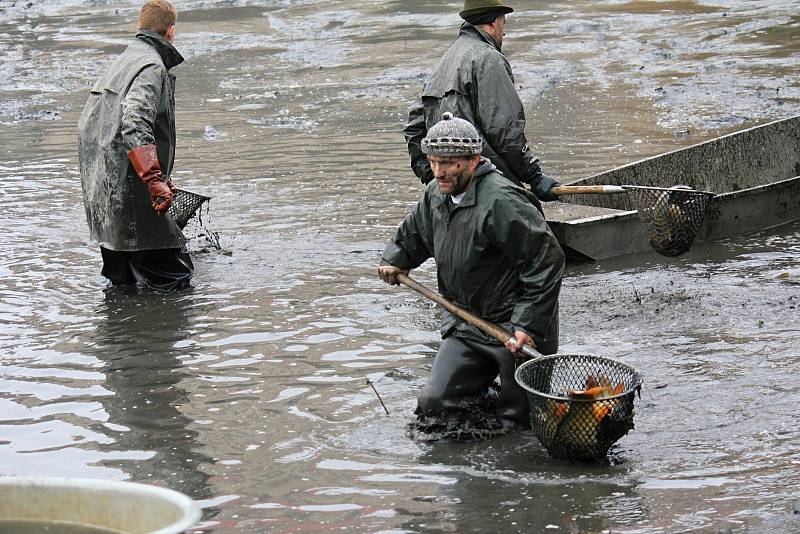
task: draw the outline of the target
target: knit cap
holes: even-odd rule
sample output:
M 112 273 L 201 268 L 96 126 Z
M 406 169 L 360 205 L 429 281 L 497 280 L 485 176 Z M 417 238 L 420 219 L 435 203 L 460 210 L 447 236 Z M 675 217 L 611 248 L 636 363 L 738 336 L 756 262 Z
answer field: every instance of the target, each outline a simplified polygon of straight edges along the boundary
M 482 141 L 475 127 L 469 122 L 463 119 L 455 117 L 449 112 L 445 112 L 441 120 L 431 128 L 421 143 L 422 150 L 426 155 L 443 156 L 470 156 L 482 153 Z

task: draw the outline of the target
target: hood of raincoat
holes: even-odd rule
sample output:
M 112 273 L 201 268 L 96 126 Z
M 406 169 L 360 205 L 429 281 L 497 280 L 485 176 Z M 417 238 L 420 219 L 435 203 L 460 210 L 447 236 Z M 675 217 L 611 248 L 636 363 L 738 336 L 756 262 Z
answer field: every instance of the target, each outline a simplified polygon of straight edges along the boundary
M 169 70 L 183 63 L 184 59 L 182 55 L 177 50 L 162 34 L 148 30 L 139 30 L 135 37 L 140 40 L 151 46 L 159 55 L 165 68 Z

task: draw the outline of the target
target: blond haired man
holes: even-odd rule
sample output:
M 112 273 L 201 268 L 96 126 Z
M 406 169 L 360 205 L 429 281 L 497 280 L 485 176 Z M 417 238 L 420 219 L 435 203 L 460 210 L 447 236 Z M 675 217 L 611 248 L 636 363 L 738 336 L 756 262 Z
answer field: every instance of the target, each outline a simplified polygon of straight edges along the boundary
M 141 9 L 135 38 L 93 87 L 79 121 L 79 162 L 87 219 L 92 239 L 100 244 L 103 261 L 102 274 L 114 285 L 136 285 L 163 290 L 182 288 L 188 285 L 194 270 L 191 259 L 185 249 L 185 239 L 180 229 L 168 213 L 175 191 L 170 179 L 175 155 L 175 77 L 170 70 L 184 61 L 173 45 L 177 12 L 167 0 L 148 0 Z

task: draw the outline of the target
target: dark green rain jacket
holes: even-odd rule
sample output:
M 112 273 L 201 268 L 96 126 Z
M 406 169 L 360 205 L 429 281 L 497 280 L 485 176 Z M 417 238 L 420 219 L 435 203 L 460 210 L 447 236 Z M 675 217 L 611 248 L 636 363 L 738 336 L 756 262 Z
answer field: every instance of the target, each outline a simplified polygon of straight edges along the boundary
M 485 319 L 503 326 L 507 329 L 524 331 L 533 338 L 539 350 L 545 354 L 555 352 L 558 344 L 558 302 L 565 261 L 564 254 L 538 208 L 538 202 L 531 192 L 515 185 L 497 172 L 494 166 L 484 158 L 476 171 L 476 176 L 459 205 L 452 204 L 449 195 L 441 194 L 435 181 L 429 183 L 424 195 L 411 211 L 383 252 L 381 263 L 412 270 L 431 257 L 436 261 L 439 290 L 447 299 Z M 442 329 L 443 338 L 452 334 L 494 345 L 499 343 L 452 314 L 447 313 Z
M 429 164 L 421 149 L 421 143 L 430 128 L 440 121 L 444 112 L 449 112 L 472 123 L 484 141 L 482 156 L 487 158 L 508 178 L 518 184 L 525 181 L 535 189 L 543 174 L 538 162 L 530 150 L 524 133 L 525 123 L 524 109 L 515 87 L 511 67 L 494 39 L 466 21 L 461 28 L 459 37 L 437 64 L 424 85 L 420 102 L 412 108 L 404 133 L 415 174 L 426 184 L 433 179 Z
M 129 163 L 127 151 L 139 146 L 155 144 L 163 177 L 170 177 L 174 163 L 176 139 L 175 122 L 175 76 L 169 72 L 171 68 L 181 63 L 184 59 L 162 35 L 148 31 L 139 31 L 128 47 L 93 87 L 79 121 L 79 163 L 86 214 L 92 240 L 99 242 L 101 247 L 116 251 L 134 251 L 177 248 L 183 248 L 185 241 L 181 231 L 169 214 L 160 216 L 153 209 L 147 187 L 136 174 Z

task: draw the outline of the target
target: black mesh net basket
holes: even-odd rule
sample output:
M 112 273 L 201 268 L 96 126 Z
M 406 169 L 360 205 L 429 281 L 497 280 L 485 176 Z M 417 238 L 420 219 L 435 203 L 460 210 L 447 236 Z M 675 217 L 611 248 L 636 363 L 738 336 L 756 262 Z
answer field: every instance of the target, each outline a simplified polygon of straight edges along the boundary
M 532 429 L 543 447 L 554 457 L 572 461 L 597 461 L 605 458 L 611 446 L 633 428 L 634 408 L 634 397 L 641 387 L 641 377 L 638 371 L 629 365 L 610 359 L 596 356 L 563 354 L 544 357 L 528 361 L 519 366 L 516 372 L 516 381 L 526 390 L 531 411 L 530 415 Z
M 625 186 L 625 190 L 629 193 L 637 206 L 639 215 L 645 226 L 650 244 L 660 254 L 673 257 L 686 253 L 690 248 L 704 221 L 707 206 L 714 193 L 692 190 L 684 186 L 677 186 L 669 189 L 633 186 Z
M 179 227 L 182 229 L 187 225 L 189 220 L 194 216 L 202 204 L 210 200 L 210 197 L 182 189 L 178 189 L 169 208 L 168 212 Z

